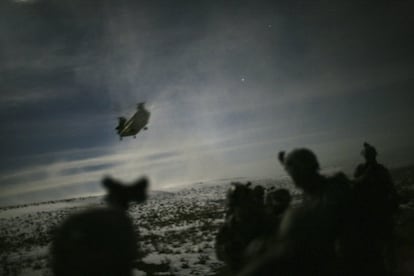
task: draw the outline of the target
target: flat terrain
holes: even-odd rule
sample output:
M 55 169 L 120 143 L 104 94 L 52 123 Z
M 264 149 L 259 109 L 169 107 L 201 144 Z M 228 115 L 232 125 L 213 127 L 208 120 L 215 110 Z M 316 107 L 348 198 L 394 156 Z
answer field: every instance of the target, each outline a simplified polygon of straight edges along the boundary
M 150 275 L 213 275 L 222 264 L 216 259 L 214 249 L 215 235 L 224 217 L 224 201 L 226 192 L 229 187 L 231 180 L 223 180 L 213 182 L 197 183 L 185 188 L 179 189 L 169 192 L 152 192 L 147 202 L 141 205 L 132 205 L 128 211 L 131 216 L 140 236 L 140 248 L 145 256 L 141 262 L 137 262 L 136 266 L 135 275 L 145 275 L 144 270 Z M 52 234 L 55 228 L 64 218 L 73 213 L 89 208 L 103 205 L 102 197 L 89 197 L 9 207 L 0 209 L 0 253 L 1 275 L 50 275 L 48 264 L 48 253 Z M 276 180 L 257 180 L 256 183 L 266 185 L 276 185 Z M 285 180 L 277 185 L 289 185 Z M 234 179 L 246 182 L 248 179 Z
M 145 204 L 131 206 L 129 212 L 140 235 L 140 247 L 144 256 L 141 262 L 137 261 L 134 275 L 215 275 L 222 265 L 215 257 L 214 246 L 215 235 L 224 217 L 224 201 L 226 192 L 232 179 L 201 183 L 197 183 L 187 187 L 168 192 L 153 192 Z M 48 251 L 51 241 L 51 235 L 56 227 L 66 216 L 90 207 L 103 205 L 101 197 L 90 197 L 10 207 L 0 209 L 0 275 L 51 275 L 48 265 Z M 396 237 L 398 264 L 398 275 L 414 275 L 414 167 L 393 170 L 392 174 L 402 200 L 401 209 L 398 220 Z M 253 183 L 266 186 L 291 187 L 290 179 L 284 178 L 276 180 L 252 180 Z M 234 179 L 246 183 L 249 179 Z M 300 198 L 296 191 L 291 192 Z

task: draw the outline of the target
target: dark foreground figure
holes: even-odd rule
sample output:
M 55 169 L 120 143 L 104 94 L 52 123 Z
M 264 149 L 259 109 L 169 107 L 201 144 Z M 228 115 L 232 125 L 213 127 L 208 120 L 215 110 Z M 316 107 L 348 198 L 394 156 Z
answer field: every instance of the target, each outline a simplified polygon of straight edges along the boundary
M 294 182 L 295 186 L 302 190 L 304 198 L 300 206 L 289 208 L 283 218 L 278 232 L 274 242 L 264 254 L 258 258 L 252 260 L 239 275 L 287 275 L 291 276 L 295 275 L 337 275 L 340 269 L 339 260 L 341 245 L 345 227 L 349 222 L 349 209 L 348 205 L 351 200 L 351 191 L 349 182 L 343 173 L 328 178 L 318 173 L 319 165 L 315 155 L 307 149 L 297 149 L 285 156 L 284 152 L 279 153 L 279 159 Z
M 290 200 L 290 195 L 288 191 L 283 189 L 272 190 L 267 193 L 265 202 L 265 190 L 261 185 L 252 187 L 251 183 L 244 184 L 240 183 L 232 183 L 232 188 L 228 191 L 225 222 L 219 230 L 216 240 L 216 253 L 218 258 L 227 265 L 222 274 L 236 274 L 251 257 L 261 254 L 264 249 L 267 245 L 266 243 L 269 238 L 278 227 L 280 221 L 281 213 L 288 207 Z
M 377 151 L 371 144 L 364 143 L 362 152 L 365 162 L 357 166 L 354 175 L 355 179 L 354 183 L 355 211 L 355 242 L 351 243 L 350 251 L 354 275 L 391 275 L 395 265 L 393 242 L 393 233 L 395 216 L 398 208 L 398 201 L 397 194 L 388 169 L 381 164 L 377 162 Z
M 148 180 L 145 178 L 138 179 L 132 186 L 125 186 L 121 183 L 110 178 L 105 178 L 102 183 L 108 192 L 106 199 L 109 207 L 101 208 L 97 208 L 73 215 L 66 219 L 57 230 L 51 247 L 52 263 L 52 268 L 54 275 L 59 276 L 73 275 L 82 276 L 124 276 L 131 275 L 133 261 L 138 257 L 137 235 L 131 221 L 126 212 L 128 208 L 129 202 L 143 202 L 147 197 Z
M 264 205 L 264 191 L 262 187 L 251 188 L 251 183 L 244 184 L 240 183 L 232 183 L 232 187 L 227 194 L 227 207 L 225 221 L 224 225 L 220 228 L 216 240 L 216 253 L 219 260 L 225 262 L 229 271 L 238 271 L 243 261 L 244 256 L 243 252 L 254 238 L 261 235 L 263 231 L 261 227 L 264 221 L 263 215 Z

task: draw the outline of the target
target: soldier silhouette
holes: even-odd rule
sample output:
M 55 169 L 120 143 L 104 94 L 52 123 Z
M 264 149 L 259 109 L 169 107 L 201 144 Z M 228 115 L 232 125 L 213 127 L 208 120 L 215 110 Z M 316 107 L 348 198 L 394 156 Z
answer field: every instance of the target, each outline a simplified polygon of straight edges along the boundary
M 264 201 L 263 203 L 264 189 L 260 185 L 252 188 L 250 182 L 246 184 L 238 183 L 232 183 L 232 187 L 227 194 L 227 210 L 224 224 L 220 228 L 216 238 L 216 254 L 219 260 L 225 262 L 228 273 L 232 274 L 240 270 L 244 264 L 245 251 L 251 242 L 262 235 L 265 229 L 264 220 Z
M 329 177 L 324 176 L 319 173 L 319 164 L 314 153 L 307 149 L 295 149 L 286 156 L 284 152 L 279 152 L 279 160 L 293 180 L 295 186 L 303 191 L 303 202 L 298 206 L 289 208 L 283 218 L 280 227 L 277 239 L 267 252 L 262 256 L 253 261 L 244 269 L 240 275 L 293 275 L 316 275 L 320 276 L 337 274 L 337 244 L 341 239 L 343 232 L 344 226 L 348 221 L 348 204 L 351 198 L 351 191 L 348 179 L 342 173 Z
M 132 275 L 133 264 L 139 256 L 138 239 L 135 227 L 127 213 L 127 210 L 130 202 L 134 202 L 140 203 L 145 201 L 147 197 L 148 180 L 145 178 L 138 179 L 132 186 L 127 186 L 118 181 L 111 178 L 106 178 L 102 181 L 102 185 L 107 189 L 108 193 L 105 199 L 109 206 L 98 208 L 93 208 L 70 216 L 62 222 L 54 234 L 51 250 L 51 263 L 53 275 L 58 276 L 86 275 L 91 276 L 128 276 Z
M 388 169 L 377 161 L 377 150 L 371 145 L 365 142 L 361 154 L 364 158 L 365 162 L 357 166 L 354 173 L 354 185 L 353 190 L 355 202 L 356 235 L 360 235 L 356 238 L 354 250 L 357 253 L 353 256 L 355 271 L 360 275 L 374 274 L 377 275 L 389 275 L 394 265 L 394 258 L 392 242 L 394 223 L 394 217 L 398 208 L 398 203 L 397 194 Z
M 264 211 L 264 218 L 262 227 L 263 231 L 262 235 L 256 238 L 250 243 L 245 252 L 245 260 L 248 261 L 253 258 L 258 258 L 268 250 L 269 246 L 271 246 L 277 236 L 280 224 L 282 219 L 285 212 L 289 206 L 291 201 L 291 196 L 289 190 L 281 188 L 276 190 L 273 186 L 268 192 L 266 196 Z

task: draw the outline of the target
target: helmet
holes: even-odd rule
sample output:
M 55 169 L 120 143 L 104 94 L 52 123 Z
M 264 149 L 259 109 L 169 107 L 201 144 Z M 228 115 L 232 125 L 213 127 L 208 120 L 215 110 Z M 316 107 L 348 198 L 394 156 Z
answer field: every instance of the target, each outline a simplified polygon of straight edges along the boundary
M 288 206 L 291 200 L 291 196 L 289 190 L 288 190 L 284 188 L 278 188 L 280 189 L 273 190 L 267 194 L 266 199 L 266 203 L 269 205 L 276 205 L 276 204 Z
M 367 159 L 375 159 L 377 155 L 377 151 L 376 151 L 375 147 L 374 147 L 366 142 L 364 142 L 363 146 L 364 146 L 363 150 L 361 152 L 362 156 L 363 156 Z
M 279 158 L 287 169 L 292 169 L 298 172 L 309 172 L 313 173 L 318 171 L 320 167 L 317 158 L 313 152 L 304 148 L 296 149 L 291 152 L 284 158 L 284 154 L 279 154 Z

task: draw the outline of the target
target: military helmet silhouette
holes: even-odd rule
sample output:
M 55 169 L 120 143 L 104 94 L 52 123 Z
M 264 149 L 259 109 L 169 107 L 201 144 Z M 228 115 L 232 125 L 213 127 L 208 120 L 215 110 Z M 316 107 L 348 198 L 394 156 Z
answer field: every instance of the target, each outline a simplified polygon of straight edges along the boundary
M 376 148 L 366 142 L 365 141 L 363 145 L 364 147 L 362 151 L 361 150 L 361 155 L 365 157 L 367 159 L 375 159 L 377 155 L 377 153 Z
M 311 151 L 305 148 L 297 149 L 291 151 L 286 157 L 283 151 L 279 153 L 279 159 L 282 164 L 287 168 L 292 168 L 298 171 L 305 172 L 315 172 L 319 170 L 319 164 L 315 154 Z

